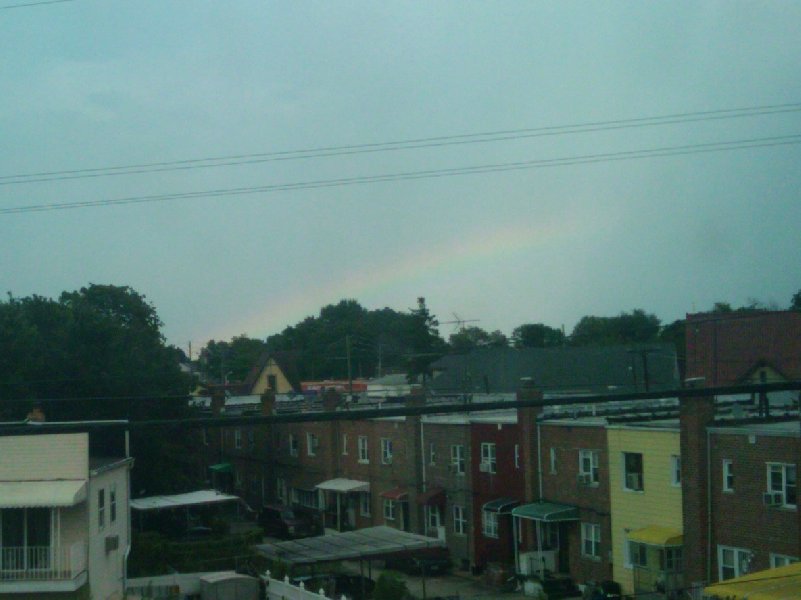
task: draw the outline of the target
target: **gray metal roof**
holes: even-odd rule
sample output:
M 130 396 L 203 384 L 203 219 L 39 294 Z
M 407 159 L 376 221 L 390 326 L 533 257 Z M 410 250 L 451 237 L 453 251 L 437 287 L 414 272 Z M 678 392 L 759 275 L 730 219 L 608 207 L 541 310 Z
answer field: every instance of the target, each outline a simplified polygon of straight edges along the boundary
M 445 547 L 445 542 L 441 540 L 399 530 L 384 525 L 347 532 L 338 533 L 283 542 L 255 546 L 256 551 L 269 559 L 278 560 L 291 565 L 369 558 L 377 558 L 388 555 L 436 547 Z

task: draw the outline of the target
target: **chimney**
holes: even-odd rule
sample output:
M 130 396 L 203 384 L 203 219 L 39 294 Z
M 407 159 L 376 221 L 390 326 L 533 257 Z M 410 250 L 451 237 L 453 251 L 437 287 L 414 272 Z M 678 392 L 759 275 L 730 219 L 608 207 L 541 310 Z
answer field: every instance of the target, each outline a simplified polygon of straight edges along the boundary
M 275 406 L 276 400 L 275 391 L 268 388 L 263 393 L 261 396 L 261 412 L 263 416 L 269 416 L 274 414 L 275 410 Z
M 41 407 L 35 406 L 28 414 L 26 418 L 27 422 L 32 423 L 44 423 L 46 420 L 45 415 Z
M 329 388 L 324 391 L 323 397 L 323 407 L 326 412 L 331 412 L 335 411 L 340 404 L 341 400 L 341 395 L 333 388 Z
M 223 412 L 225 403 L 225 391 L 221 388 L 215 388 L 212 392 L 211 400 L 211 404 L 212 414 L 215 416 L 219 416 Z
M 537 419 L 542 411 L 542 406 L 518 407 L 518 421 L 520 436 L 519 442 L 521 463 L 523 467 L 524 481 L 524 499 L 528 502 L 540 499 L 538 482 L 539 478 L 537 454 L 538 450 L 537 437 Z M 543 397 L 542 391 L 535 384 L 531 378 L 522 378 L 516 394 L 517 401 L 542 401 Z

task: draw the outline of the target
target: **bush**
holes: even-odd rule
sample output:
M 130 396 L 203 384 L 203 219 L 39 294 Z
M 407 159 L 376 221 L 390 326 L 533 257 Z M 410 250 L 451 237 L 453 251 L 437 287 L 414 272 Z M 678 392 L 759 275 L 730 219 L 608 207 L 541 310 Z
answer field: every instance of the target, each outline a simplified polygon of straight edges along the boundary
M 391 572 L 384 572 L 379 577 L 374 590 L 373 595 L 374 600 L 403 600 L 409 596 L 409 591 L 405 582 L 399 575 Z

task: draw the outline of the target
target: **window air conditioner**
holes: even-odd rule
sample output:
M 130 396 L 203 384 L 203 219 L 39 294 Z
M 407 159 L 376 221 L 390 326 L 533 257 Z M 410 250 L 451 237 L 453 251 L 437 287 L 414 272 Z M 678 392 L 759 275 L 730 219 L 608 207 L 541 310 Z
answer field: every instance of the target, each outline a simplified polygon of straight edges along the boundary
M 483 473 L 489 473 L 491 465 L 487 462 L 481 462 L 479 466 L 479 471 Z
M 580 473 L 578 476 L 578 481 L 580 485 L 588 486 L 592 484 L 593 483 L 591 474 L 584 473 Z
M 633 490 L 641 490 L 643 486 L 642 485 L 641 475 L 638 473 L 628 473 L 626 476 L 626 488 Z
M 784 499 L 782 492 L 767 492 L 763 494 L 763 503 L 767 506 L 782 506 Z
M 106 553 L 113 551 L 118 549 L 119 545 L 119 535 L 110 535 L 105 537 L 105 549 Z

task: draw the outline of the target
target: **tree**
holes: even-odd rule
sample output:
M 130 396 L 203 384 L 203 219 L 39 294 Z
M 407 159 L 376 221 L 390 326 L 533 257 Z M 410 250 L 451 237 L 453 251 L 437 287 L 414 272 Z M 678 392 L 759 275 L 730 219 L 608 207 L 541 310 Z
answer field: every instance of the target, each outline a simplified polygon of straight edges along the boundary
M 524 324 L 515 328 L 512 333 L 512 343 L 515 348 L 528 348 L 532 347 L 541 348 L 563 346 L 566 341 L 564 333 L 561 329 L 553 328 L 541 323 L 534 324 Z
M 646 313 L 641 309 L 634 309 L 630 313 L 622 312 L 616 317 L 607 317 L 585 316 L 574 327 L 571 337 L 571 343 L 576 346 L 593 345 L 605 345 L 635 343 L 644 343 L 656 341 L 660 330 L 660 320 L 655 315 Z
M 407 373 L 410 380 L 414 380 L 419 376 L 425 378 L 431 375 L 430 365 L 445 353 L 446 345 L 439 336 L 437 328 L 438 322 L 434 316 L 430 313 L 426 305 L 424 297 L 418 297 L 418 309 L 411 309 L 411 316 L 409 336 L 412 351 L 409 355 Z
M 794 294 L 791 300 L 790 310 L 794 310 L 801 311 L 801 288 L 796 294 Z
M 248 337 L 244 334 L 233 338 L 230 342 L 210 340 L 201 351 L 198 361 L 204 374 L 208 380 L 220 383 L 235 381 L 242 381 L 246 378 L 250 371 L 267 348 L 266 343 L 261 340 Z
M 373 594 L 374 600 L 404 600 L 410 595 L 405 581 L 396 573 L 389 571 L 385 571 L 378 578 Z

